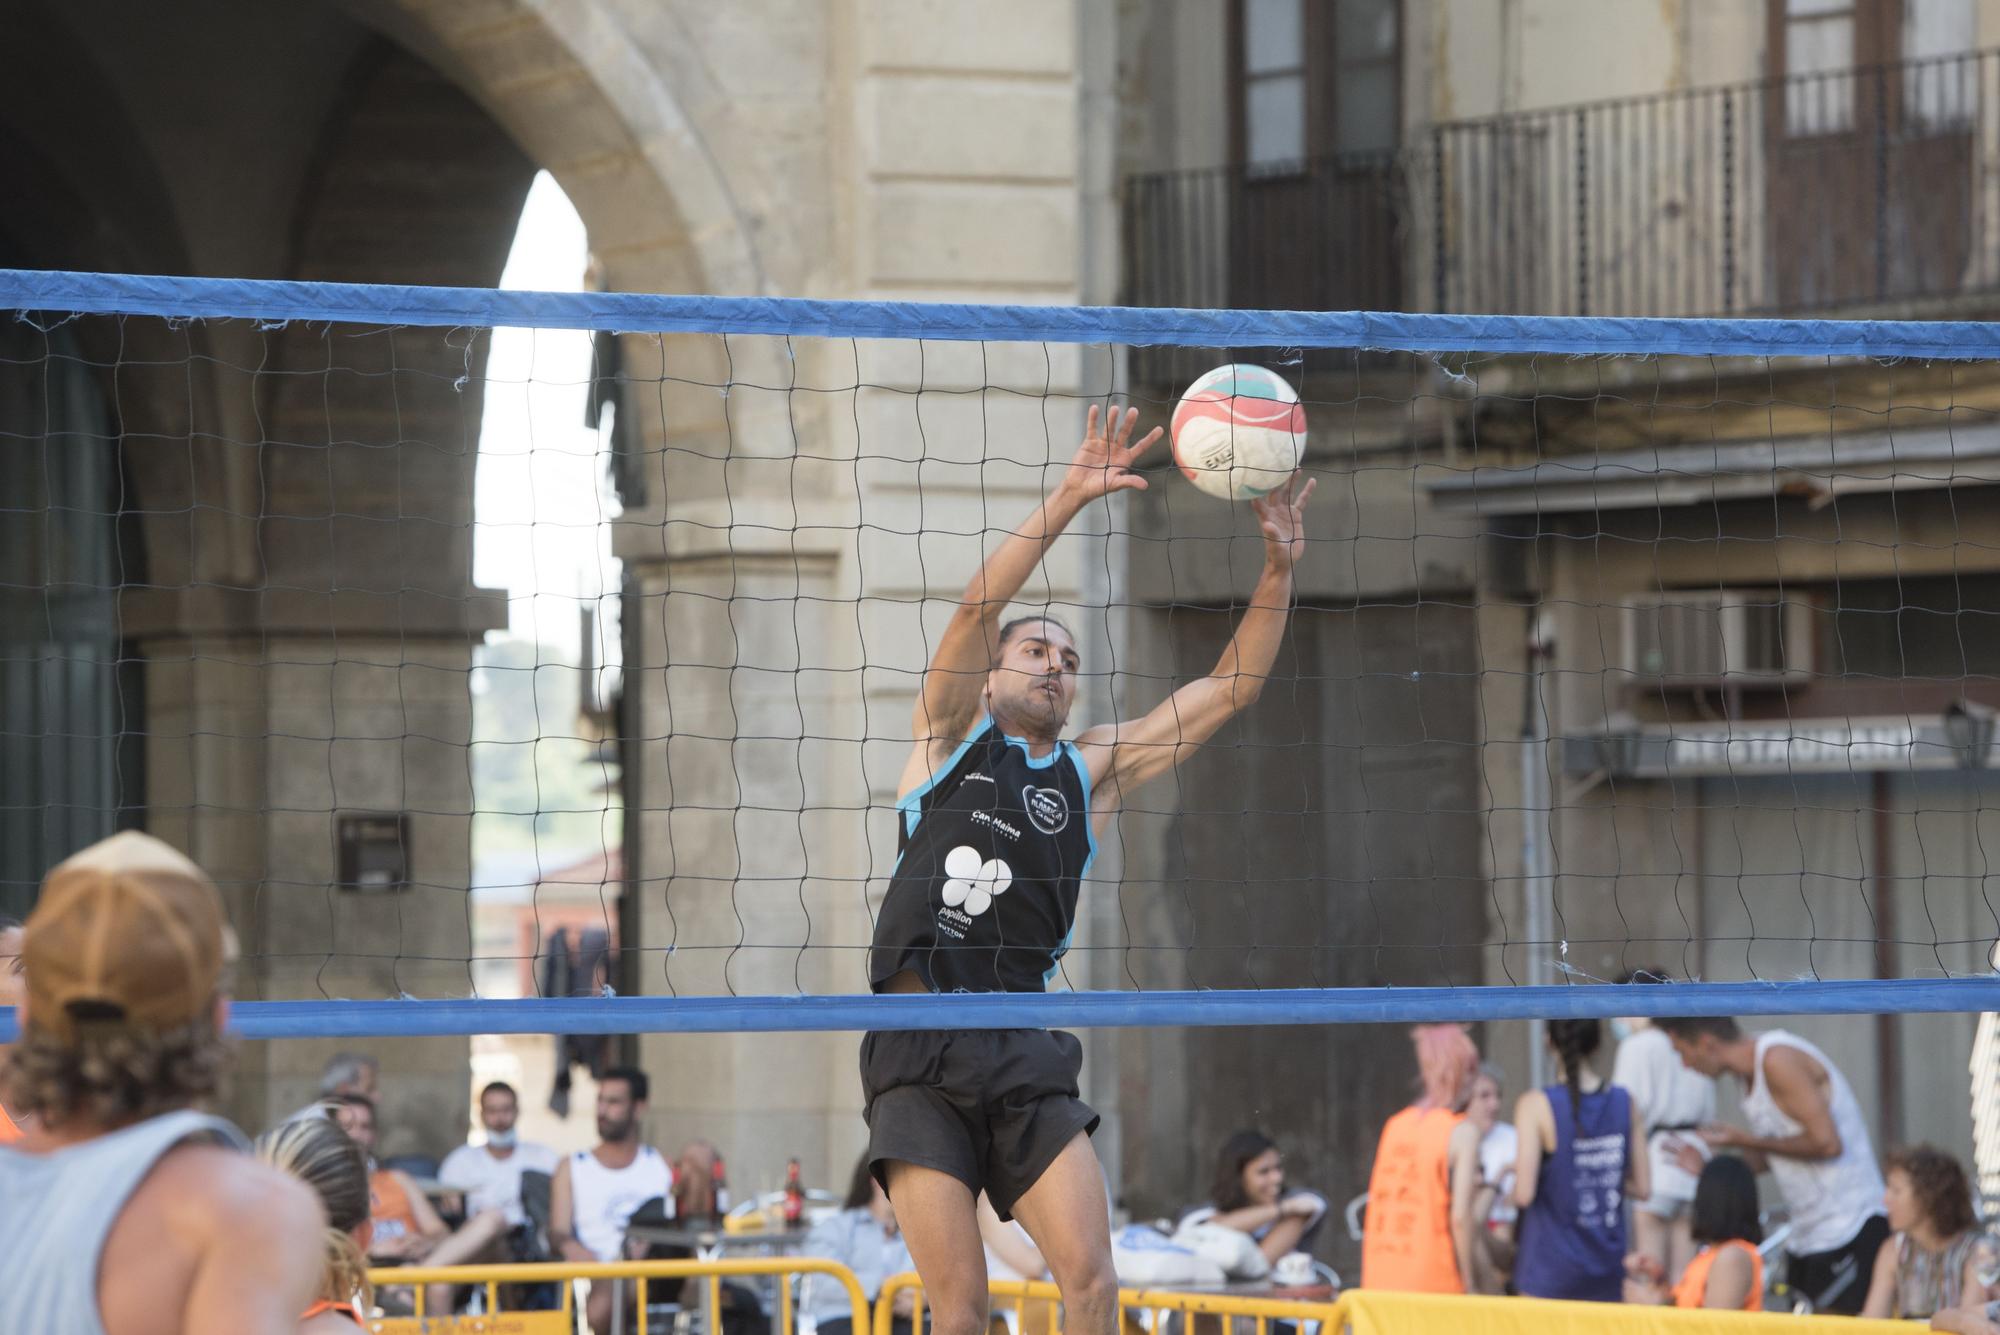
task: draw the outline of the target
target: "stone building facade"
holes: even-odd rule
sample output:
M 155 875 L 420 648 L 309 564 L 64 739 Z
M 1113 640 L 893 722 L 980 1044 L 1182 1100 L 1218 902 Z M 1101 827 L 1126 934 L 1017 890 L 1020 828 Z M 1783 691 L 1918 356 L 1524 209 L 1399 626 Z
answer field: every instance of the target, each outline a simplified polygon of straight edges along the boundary
M 1086 257 L 1110 235 L 1109 23 L 1061 0 L 973 6 L 890 0 L 727 7 L 620 3 L 326 3 L 287 13 L 221 0 L 172 13 L 108 1 L 24 6 L 2 62 L 17 95 L 0 122 L 0 159 L 18 188 L 0 211 L 0 263 L 18 267 L 483 286 L 496 282 L 532 173 L 550 171 L 583 217 L 601 285 L 631 291 L 1067 302 L 1113 295 Z M 140 823 L 186 846 L 224 882 L 244 941 L 246 997 L 448 995 L 468 990 L 470 650 L 507 608 L 470 584 L 471 491 L 484 349 L 479 337 L 221 325 L 169 330 L 84 322 L 50 335 L 10 329 L 9 358 L 65 371 L 51 386 L 10 365 L 10 417 L 124 445 L 57 471 L 19 451 L 6 461 L 9 490 L 126 516 L 92 538 L 42 525 L 10 551 L 25 585 L 85 577 L 125 589 L 52 631 L 43 595 L 8 603 L 8 640 L 38 676 L 12 680 L 10 779 L 10 901 L 25 906 L 39 865 L 106 827 Z M 782 348 L 630 339 L 625 364 L 671 363 L 674 385 L 631 404 L 624 432 L 660 469 L 617 531 L 629 583 L 630 715 L 651 740 L 627 753 L 637 838 L 632 974 L 642 987 L 852 988 L 845 955 L 805 971 L 685 948 L 744 913 L 782 937 L 792 920 L 756 897 L 773 846 L 750 808 L 820 802 L 850 809 L 790 856 L 847 893 L 816 918 L 814 941 L 865 933 L 866 795 L 892 781 L 860 738 L 906 710 L 931 595 L 962 585 L 978 543 L 980 467 L 954 487 L 925 481 L 929 534 L 916 562 L 884 535 L 917 526 L 886 522 L 857 540 L 855 456 L 880 457 L 870 517 L 915 511 L 917 436 L 942 431 L 965 460 L 982 433 L 946 394 L 921 422 L 896 410 L 919 371 L 896 347 L 808 350 L 798 368 L 851 382 L 859 355 L 881 403 L 861 402 L 869 443 L 832 415 L 787 425 L 785 395 L 721 397 L 687 386 L 733 354 L 738 381 L 790 366 Z M 636 1054 L 660 1073 L 653 1132 L 664 1141 L 733 1124 L 732 1164 L 746 1182 L 797 1152 L 817 1181 L 840 1177 L 857 1142 L 851 1039 L 648 1039 Z M 382 1041 L 392 1151 L 461 1124 L 467 1065 L 460 1041 Z M 403 812 L 410 888 L 378 897 L 336 890 L 335 816 Z M 331 1043 L 291 1042 L 247 1049 L 235 1109 L 251 1125 L 304 1100 Z M 1027 504 L 1050 433 L 1072 435 L 1073 400 L 1053 398 L 1048 430 L 1010 403 L 989 424 L 1021 442 L 1021 462 L 984 499 Z M 922 385 L 1023 383 L 1060 394 L 1080 381 L 1080 356 L 1012 368 L 932 357 Z M 97 731 L 59 802 L 33 773 L 62 751 L 49 710 Z M 830 675 L 805 686 L 798 643 L 827 647 Z M 91 682 L 68 694 L 53 663 L 96 663 Z M 802 709 L 828 747 L 754 741 L 798 732 Z M 775 506 L 787 531 L 727 524 Z M 1056 561 L 1051 596 L 1075 598 L 1078 575 Z M 702 447 L 720 441 L 738 455 L 707 471 Z M 721 741 L 684 721 L 730 716 Z M 715 784 L 742 813 L 704 810 Z M 820 596 L 824 624 L 795 623 Z
M 1814 275 L 1645 295 L 1647 232 L 1575 257 L 1542 195 L 1491 196 L 1418 154 L 1467 141 L 1548 144 L 1541 113 L 1594 99 L 1676 95 L 1771 74 L 1796 14 L 1721 0 L 1629 7 L 1556 0 L 1314 4 L 1035 0 L 778 0 L 726 6 L 607 0 L 332 0 L 278 11 L 246 0 L 151 8 L 115 0 L 27 0 L 0 63 L 16 93 L 0 120 L 0 265 L 479 286 L 495 283 L 532 173 L 549 170 L 582 215 L 607 290 L 1048 303 L 1285 304 L 1326 304 L 1533 309 L 1582 300 L 1702 314 L 1713 293 L 1798 296 Z M 1300 369 L 1319 423 L 1307 466 L 1324 470 L 1286 680 L 1176 783 L 1125 816 L 1099 861 L 1064 981 L 1078 987 L 1513 980 L 1552 962 L 1520 944 L 1527 898 L 1551 887 L 1579 970 L 1662 962 L 1709 974 L 1877 968 L 1852 952 L 1739 958 L 1746 884 L 1777 877 L 1758 935 L 1795 935 L 1797 903 L 1846 896 L 1818 936 L 1861 935 L 1871 877 L 1900 880 L 1919 848 L 1940 967 L 1976 967 L 1984 777 L 1922 773 L 1805 798 L 1760 775 L 1758 827 L 1715 838 L 1716 774 L 1671 778 L 1588 763 L 1589 744 L 1645 735 L 1708 701 L 1601 700 L 1624 603 L 1671 588 L 1851 585 L 1857 615 L 1895 578 L 1990 577 L 1954 488 L 1635 503 L 1612 511 L 1527 469 L 1550 458 L 1687 445 L 1574 417 L 1538 440 L 1500 402 L 1523 385 L 1569 384 L 1545 366 L 1491 368 L 1477 391 L 1425 358 L 1323 358 Z M 5 413 L 123 448 L 0 460 L 0 485 L 125 517 L 0 549 L 52 587 L 51 551 L 115 599 L 78 599 L 58 637 L 43 599 L 0 598 L 0 632 L 22 660 L 96 663 L 69 697 L 44 673 L 8 695 L 146 742 L 77 750 L 70 798 L 9 829 L 8 891 L 20 901 L 36 865 L 113 822 L 141 823 L 187 847 L 226 883 L 258 997 L 448 995 L 468 988 L 470 652 L 506 607 L 471 585 L 469 540 L 482 344 L 476 337 L 222 325 L 175 329 L 84 323 L 48 333 L 8 330 Z M 676 337 L 623 340 L 624 769 L 626 986 L 676 992 L 851 991 L 893 841 L 890 807 L 918 669 L 993 527 L 1028 509 L 1076 435 L 1082 398 L 1129 386 L 1151 413 L 1218 354 Z M 1187 1203 L 1210 1147 L 1241 1123 L 1278 1129 L 1301 1178 L 1339 1198 L 1360 1187 L 1376 1127 L 1406 1091 L 1399 1032 L 1095 1032 L 1085 1075 L 1117 1192 L 1142 1213 Z M 1092 664 L 1078 722 L 1129 715 L 1214 659 L 1257 560 L 1246 524 L 1168 484 L 1084 520 L 1022 601 L 1070 616 Z M 651 1135 L 724 1137 L 738 1182 L 758 1185 L 796 1154 L 816 1181 L 840 1181 L 862 1140 L 851 1036 L 648 1036 L 633 1045 L 657 1080 Z M 1924 1100 L 1970 1023 L 1906 1020 L 1837 1050 L 1890 1124 L 1962 1147 L 1970 1130 L 1948 1101 Z M 1770 273 L 1781 237 L 1657 188 L 1674 173 L 1641 165 L 1626 177 L 1687 273 Z M 381 1042 L 396 1150 L 461 1121 L 468 1066 L 461 1041 Z M 1901 28 L 1872 0 L 1850 18 L 1847 63 L 1974 50 L 2000 34 L 1994 0 L 1911 5 Z M 1215 170 L 1212 198 L 1261 201 L 1141 293 L 1133 280 L 1170 173 Z M 405 813 L 412 888 L 388 897 L 335 890 L 335 814 Z M 1544 611 L 1555 656 L 1540 665 L 1552 870 L 1524 864 L 1523 682 Z M 1315 214 L 1270 166 L 1289 154 L 1393 162 L 1399 191 Z M 302 1101 L 331 1043 L 251 1046 L 235 1110 L 253 1124 Z M 1986 386 L 1902 372 L 1841 382 L 1859 429 L 1878 404 L 1985 411 Z M 1478 216 L 1548 243 L 1489 254 L 1457 240 Z M 1728 207 L 1767 215 L 1785 195 L 1775 167 Z M 1525 1036 L 1496 1026 L 1488 1046 L 1517 1072 L 1530 1068 Z M 1886 1077 L 1873 1064 L 1878 1039 L 1919 1048 Z M 1750 366 L 1707 381 L 1771 396 Z M 1638 540 L 1676 535 L 1670 570 Z M 1781 865 L 1729 863 L 1731 840 Z M 1937 690 L 1901 713 L 1943 718 Z

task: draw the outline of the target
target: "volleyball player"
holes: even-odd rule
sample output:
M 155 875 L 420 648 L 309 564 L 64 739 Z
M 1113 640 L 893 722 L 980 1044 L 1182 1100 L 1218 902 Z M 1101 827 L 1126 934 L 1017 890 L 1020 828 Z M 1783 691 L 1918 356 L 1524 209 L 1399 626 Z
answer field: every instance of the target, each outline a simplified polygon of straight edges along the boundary
M 35 1117 L 15 1146 L 0 1150 L 0 1331 L 135 1335 L 292 1330 L 312 1297 L 322 1270 L 323 1216 L 309 1188 L 243 1153 L 247 1143 L 226 1121 L 191 1110 L 214 1095 L 224 1064 L 226 931 L 219 894 L 201 869 L 156 838 L 128 831 L 94 845 L 51 871 L 25 931 L 22 1029 L 8 1072 L 11 1106 Z
M 1314 484 L 1296 479 L 1253 505 L 1264 539 L 1264 569 L 1232 639 L 1211 674 L 1185 686 L 1140 720 L 1091 728 L 1063 741 L 1081 662 L 1072 632 L 1046 615 L 1003 622 L 1001 616 L 1058 535 L 1094 499 L 1148 484 L 1131 468 L 1162 433 L 1132 441 L 1137 410 L 1102 415 L 1091 406 L 1084 439 L 1060 483 L 974 575 L 930 662 L 913 715 L 915 744 L 898 788 L 899 858 L 880 914 L 870 956 L 870 984 L 876 992 L 1042 992 L 1070 941 L 1079 889 L 1100 832 L 1134 789 L 1178 765 L 1259 694 L 1281 644 L 1293 595 L 1293 568 L 1304 547 L 1302 509 Z M 1080 1044 L 1065 1032 L 1009 1030 L 977 1032 L 873 1032 L 860 1053 L 873 1171 L 888 1193 L 922 1278 L 938 1335 L 979 1335 L 987 1322 L 987 1283 L 975 1202 L 983 1189 L 1002 1218 L 1019 1217 L 1062 1290 L 1066 1328 L 1084 1335 L 1113 1335 L 1118 1326 L 1104 1176 L 1088 1138 L 1099 1119 L 1079 1098 Z

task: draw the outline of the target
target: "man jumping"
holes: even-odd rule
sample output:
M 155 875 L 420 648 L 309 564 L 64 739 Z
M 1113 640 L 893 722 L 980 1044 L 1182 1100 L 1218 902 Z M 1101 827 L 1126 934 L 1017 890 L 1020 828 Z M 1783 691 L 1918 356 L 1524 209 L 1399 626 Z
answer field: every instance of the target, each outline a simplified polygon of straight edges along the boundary
M 1293 568 L 1304 547 L 1302 509 L 1315 484 L 1294 479 L 1253 505 L 1265 542 L 1265 568 L 1233 637 L 1211 674 L 1183 687 L 1143 718 L 1060 739 L 1075 697 L 1079 658 L 1072 633 L 1046 615 L 1002 623 L 1002 614 L 1056 538 L 1092 500 L 1148 484 L 1131 468 L 1162 433 L 1157 429 L 1131 444 L 1137 410 L 1101 415 L 1091 406 L 1082 443 L 1060 484 L 979 569 L 946 628 L 924 678 L 914 713 L 915 744 L 899 785 L 899 856 L 877 924 L 870 957 L 870 983 L 875 992 L 1043 992 L 1070 940 L 1080 886 L 1100 833 L 1135 788 L 1177 766 L 1260 693 L 1283 638 L 1293 594 Z M 1088 1139 L 1099 1119 L 1078 1097 L 1082 1048 L 1067 1032 L 1010 1030 L 969 1032 L 889 1031 L 866 1034 L 860 1055 L 873 1171 L 887 1191 L 923 1282 L 937 1335 L 980 1335 L 988 1323 L 987 1282 L 976 1203 L 983 1189 L 1002 1218 L 1019 1216 L 1062 1291 L 1066 1328 L 1079 1335 L 1114 1335 L 1118 1324 L 1104 1176 Z

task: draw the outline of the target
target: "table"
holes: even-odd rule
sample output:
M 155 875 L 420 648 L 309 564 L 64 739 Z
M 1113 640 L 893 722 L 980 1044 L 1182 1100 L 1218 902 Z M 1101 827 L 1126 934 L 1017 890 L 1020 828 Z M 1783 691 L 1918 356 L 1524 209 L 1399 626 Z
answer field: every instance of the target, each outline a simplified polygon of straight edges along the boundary
M 700 1260 L 715 1260 L 733 1252 L 750 1252 L 767 1255 L 796 1253 L 804 1244 L 810 1230 L 803 1226 L 735 1233 L 727 1232 L 717 1224 L 674 1221 L 664 1224 L 641 1224 L 628 1226 L 627 1239 L 651 1245 L 686 1249 Z

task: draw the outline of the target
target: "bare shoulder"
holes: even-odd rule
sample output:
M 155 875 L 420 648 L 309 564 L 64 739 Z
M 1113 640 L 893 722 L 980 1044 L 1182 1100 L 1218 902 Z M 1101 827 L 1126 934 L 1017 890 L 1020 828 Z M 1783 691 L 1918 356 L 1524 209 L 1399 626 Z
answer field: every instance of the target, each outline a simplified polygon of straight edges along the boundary
M 1764 1074 L 1775 1087 L 1798 1088 L 1809 1084 L 1816 1086 L 1827 1082 L 1829 1078 L 1825 1066 L 1804 1049 L 1787 1044 L 1773 1044 L 1766 1052 L 1763 1064 Z
M 1752 1253 L 1744 1248 L 1732 1246 L 1723 1246 L 1718 1248 L 1711 1263 L 1711 1285 L 1717 1277 L 1747 1284 L 1753 1271 Z
M 938 777 L 961 747 L 971 740 L 984 725 L 985 715 L 980 713 L 949 733 L 919 738 L 913 746 L 897 785 L 897 795 L 899 801 Z
M 1087 768 L 1093 787 L 1104 781 L 1116 764 L 1116 749 L 1121 740 L 1120 724 L 1098 724 L 1082 731 L 1071 740 Z
M 245 1225 L 255 1228 L 301 1224 L 320 1228 L 322 1209 L 315 1194 L 300 1181 L 245 1154 L 213 1146 L 193 1145 L 180 1148 L 163 1160 L 155 1176 L 178 1195 L 212 1217 L 220 1230 L 228 1232 Z
M 281 1302 L 304 1293 L 320 1253 L 324 1218 L 317 1199 L 307 1186 L 237 1151 L 205 1145 L 183 1145 L 165 1153 L 135 1190 L 104 1242 L 99 1301 L 105 1329 L 116 1334 L 164 1329 L 160 1314 L 210 1312 L 216 1309 L 209 1297 L 220 1287 L 241 1289 L 240 1274 L 263 1272 Z

